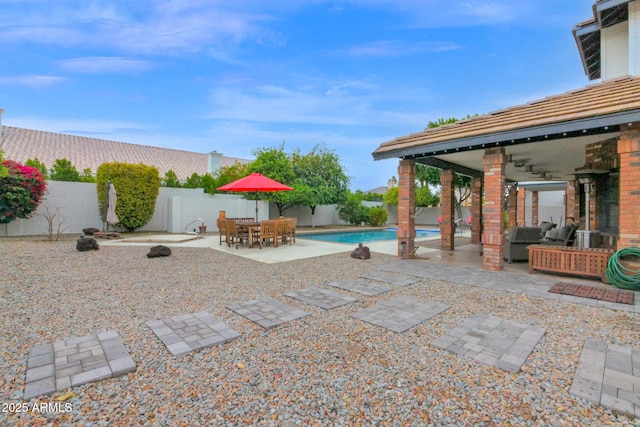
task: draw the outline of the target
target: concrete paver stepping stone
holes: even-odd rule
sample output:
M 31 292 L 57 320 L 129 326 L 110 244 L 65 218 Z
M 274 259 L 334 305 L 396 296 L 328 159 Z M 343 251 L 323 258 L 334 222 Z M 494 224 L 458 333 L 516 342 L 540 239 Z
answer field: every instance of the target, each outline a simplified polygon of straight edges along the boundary
M 377 295 L 383 293 L 390 291 L 393 288 L 386 286 L 381 285 L 373 283 L 360 279 L 346 279 L 340 281 L 327 283 L 328 286 L 336 287 L 342 289 L 366 295 L 371 296 Z
M 357 298 L 347 296 L 316 287 L 310 287 L 310 288 L 286 292 L 284 295 L 319 307 L 327 310 L 346 305 L 358 301 Z
M 215 319 L 207 311 L 201 311 L 195 313 L 175 316 L 170 318 L 147 322 L 147 324 L 158 337 L 165 345 L 170 353 L 176 357 L 181 357 L 191 352 L 210 347 L 224 344 L 238 338 L 242 335 L 231 328 L 223 322 Z
M 403 332 L 446 310 L 450 306 L 443 304 L 419 299 L 414 297 L 400 296 L 377 304 L 368 308 L 352 314 L 351 317 L 357 318 L 362 320 L 391 330 L 395 332 Z
M 584 344 L 577 370 L 576 370 L 570 390 L 570 394 L 611 410 L 619 414 L 634 418 L 640 418 L 640 351 L 604 342 L 587 339 Z
M 312 314 L 267 297 L 261 297 L 256 299 L 240 303 L 230 304 L 227 308 L 241 315 L 267 329 L 272 328 L 292 320 L 298 319 Z
M 512 322 L 481 313 L 479 313 L 466 319 L 457 327 L 449 331 L 439 338 L 431 342 L 432 345 L 446 350 L 513 373 L 518 373 L 525 361 L 545 332 L 545 329 L 517 322 Z
M 410 285 L 418 282 L 423 279 L 415 277 L 411 277 L 404 275 L 400 275 L 396 273 L 388 272 L 376 272 L 361 276 L 361 277 L 378 281 L 393 285 L 402 287 Z
M 40 344 L 31 349 L 27 362 L 26 381 L 24 393 L 24 399 L 29 400 L 37 396 L 50 394 L 87 383 L 115 377 L 134 371 L 136 366 L 116 331 L 106 331 L 101 333 L 79 337 L 68 338 L 52 343 Z

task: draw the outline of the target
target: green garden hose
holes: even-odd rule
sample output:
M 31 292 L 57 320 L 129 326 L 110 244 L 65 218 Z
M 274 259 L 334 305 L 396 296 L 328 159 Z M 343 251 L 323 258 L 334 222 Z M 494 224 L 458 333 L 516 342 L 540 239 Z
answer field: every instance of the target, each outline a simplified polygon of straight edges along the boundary
M 620 288 L 636 291 L 640 291 L 640 270 L 636 270 L 623 266 L 620 262 L 621 258 L 632 255 L 640 258 L 640 248 L 628 247 L 630 248 L 624 248 L 616 252 L 609 258 L 606 275 L 610 283 Z

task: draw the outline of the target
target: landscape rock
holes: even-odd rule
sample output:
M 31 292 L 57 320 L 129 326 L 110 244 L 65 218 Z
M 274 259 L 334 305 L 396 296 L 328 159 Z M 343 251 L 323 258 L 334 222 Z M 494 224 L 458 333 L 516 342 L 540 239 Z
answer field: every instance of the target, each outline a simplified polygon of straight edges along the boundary
M 100 231 L 100 229 L 93 227 L 89 227 L 91 228 L 86 228 L 82 230 L 85 235 L 89 236 Z
M 149 252 L 146 256 L 150 258 L 161 257 L 171 256 L 171 249 L 168 247 L 161 245 L 156 245 L 158 246 L 151 247 Z
M 86 237 L 81 237 L 81 238 L 77 240 L 76 249 L 79 251 L 84 251 L 97 250 L 99 249 L 99 245 L 95 239 L 94 238 Z
M 367 246 L 363 246 L 362 243 L 359 243 L 357 248 L 351 253 L 351 257 L 361 259 L 370 259 L 370 256 L 371 257 L 369 248 Z

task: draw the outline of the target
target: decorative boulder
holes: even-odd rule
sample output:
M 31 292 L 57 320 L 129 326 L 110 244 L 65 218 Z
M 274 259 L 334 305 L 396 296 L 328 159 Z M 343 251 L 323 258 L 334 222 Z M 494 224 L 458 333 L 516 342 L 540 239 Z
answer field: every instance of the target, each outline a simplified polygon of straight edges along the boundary
M 357 248 L 351 253 L 351 257 L 361 259 L 370 259 L 370 256 L 371 257 L 369 248 L 367 246 L 363 246 L 362 243 L 359 243 Z
M 168 247 L 162 245 L 158 245 L 158 246 L 151 247 L 149 252 L 146 256 L 150 258 L 161 257 L 170 256 L 171 254 L 171 249 Z
M 93 234 L 100 231 L 100 229 L 93 227 L 89 227 L 91 228 L 87 228 L 83 229 L 83 233 L 86 235 L 95 235 Z
M 76 249 L 79 251 L 84 251 L 97 250 L 99 249 L 99 245 L 95 239 L 94 238 L 86 237 L 81 237 L 81 238 L 77 240 Z

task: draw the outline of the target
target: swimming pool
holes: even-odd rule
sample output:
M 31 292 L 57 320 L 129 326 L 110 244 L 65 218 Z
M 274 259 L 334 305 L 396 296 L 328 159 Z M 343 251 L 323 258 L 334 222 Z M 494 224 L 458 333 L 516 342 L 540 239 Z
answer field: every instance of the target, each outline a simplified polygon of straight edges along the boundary
M 383 230 L 373 230 L 346 232 L 336 232 L 305 234 L 298 234 L 298 238 L 302 238 L 306 239 L 342 243 L 360 243 L 390 240 L 397 240 L 396 228 L 388 228 Z M 416 230 L 416 237 L 421 237 L 436 236 L 440 234 L 440 230 Z

